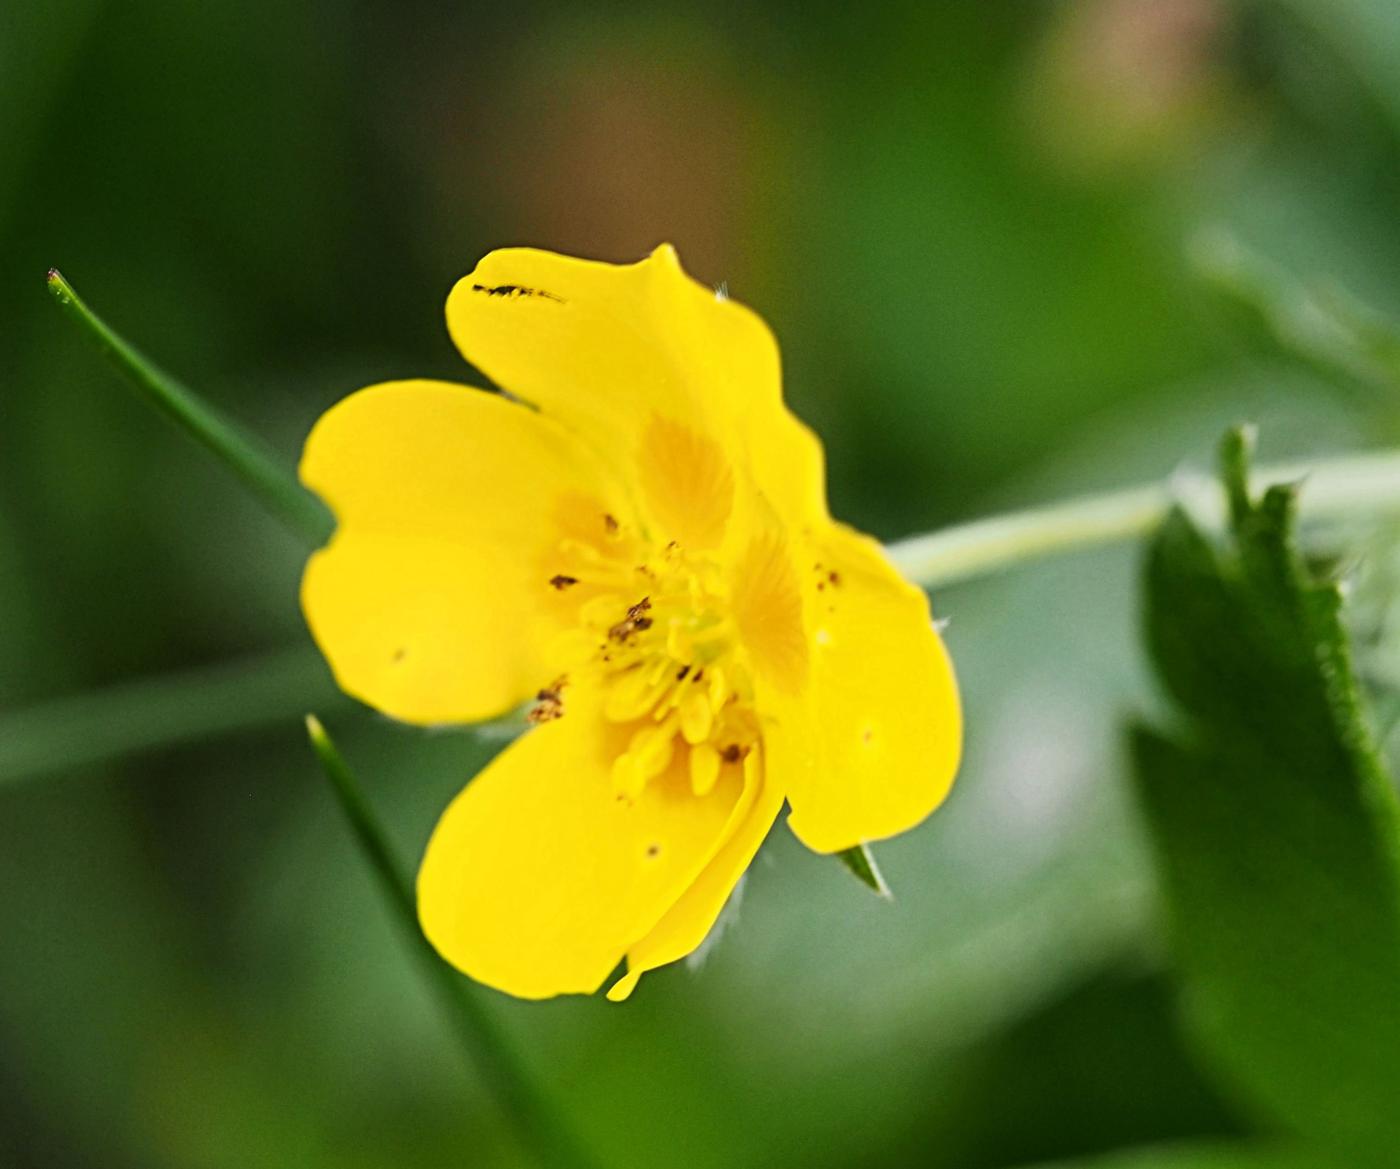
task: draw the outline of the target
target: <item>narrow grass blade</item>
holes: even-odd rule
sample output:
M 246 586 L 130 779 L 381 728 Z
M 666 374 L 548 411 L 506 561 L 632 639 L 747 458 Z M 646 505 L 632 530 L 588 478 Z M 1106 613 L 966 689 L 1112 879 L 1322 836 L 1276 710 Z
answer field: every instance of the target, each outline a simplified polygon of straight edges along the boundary
M 48 271 L 48 289 L 65 312 L 144 399 L 223 461 L 278 519 L 313 547 L 326 542 L 333 525 L 328 511 L 262 443 L 146 359 L 91 311 L 57 270 Z
M 436 992 L 448 1020 L 472 1063 L 477 1067 L 511 1121 L 522 1146 L 534 1153 L 540 1165 L 549 1169 L 583 1169 L 591 1165 L 556 1118 L 554 1112 L 517 1063 L 497 1025 L 481 1005 L 469 984 L 439 957 L 420 930 L 412 884 L 393 853 L 387 835 L 354 777 L 319 720 L 308 714 L 306 723 L 311 746 L 382 892 L 401 925 L 406 942 Z

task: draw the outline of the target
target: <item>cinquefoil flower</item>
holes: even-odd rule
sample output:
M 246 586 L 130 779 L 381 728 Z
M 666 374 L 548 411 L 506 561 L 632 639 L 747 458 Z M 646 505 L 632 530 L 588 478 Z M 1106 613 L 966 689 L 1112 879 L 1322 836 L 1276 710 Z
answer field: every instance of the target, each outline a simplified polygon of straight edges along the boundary
M 820 443 L 782 404 L 777 344 L 757 315 L 690 280 L 668 246 L 636 265 L 615 267 L 522 248 L 493 252 L 450 293 L 446 319 L 457 346 L 509 395 L 421 379 L 362 389 L 330 410 L 309 435 L 300 474 L 337 514 L 337 535 L 307 565 L 303 610 L 342 688 L 389 715 L 415 724 L 470 723 L 533 701 L 532 727 L 461 791 L 437 824 L 418 875 L 419 919 L 445 959 L 479 981 L 528 999 L 597 989 L 625 956 L 628 971 L 609 993 L 623 999 L 643 972 L 687 955 L 703 940 L 786 800 L 793 832 L 813 850 L 833 853 L 919 824 L 947 793 L 960 756 L 961 724 L 955 681 L 922 592 L 898 578 L 876 543 L 829 518 Z

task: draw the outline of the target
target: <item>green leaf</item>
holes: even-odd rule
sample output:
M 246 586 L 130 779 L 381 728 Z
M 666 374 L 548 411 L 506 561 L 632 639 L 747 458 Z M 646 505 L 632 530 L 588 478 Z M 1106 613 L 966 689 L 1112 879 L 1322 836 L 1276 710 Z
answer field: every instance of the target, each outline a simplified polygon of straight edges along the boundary
M 1400 1138 L 1400 845 L 1396 800 L 1362 719 L 1336 584 L 1309 580 L 1292 543 L 1296 489 L 1274 486 L 1256 503 L 1247 492 L 1247 437 L 1239 431 L 1228 437 L 1222 458 L 1231 522 L 1227 547 L 1213 547 L 1178 510 L 1152 541 L 1146 572 L 1146 631 L 1155 665 L 1182 718 L 1171 735 L 1139 727 L 1132 734 L 1140 800 L 1156 853 L 1188 1015 L 1204 1050 L 1228 1082 L 1269 1121 L 1346 1152 L 1352 1163 L 1390 1163 Z
M 864 843 L 836 854 L 838 858 L 853 875 L 873 892 L 884 899 L 892 899 L 892 894 L 880 871 L 868 846 Z
M 86 305 L 57 270 L 48 271 L 47 286 L 57 302 L 109 362 L 146 401 L 223 461 L 274 516 L 310 545 L 319 546 L 329 537 L 333 524 L 326 507 L 300 485 L 292 472 L 255 436 L 247 432 L 154 365 L 114 331 Z

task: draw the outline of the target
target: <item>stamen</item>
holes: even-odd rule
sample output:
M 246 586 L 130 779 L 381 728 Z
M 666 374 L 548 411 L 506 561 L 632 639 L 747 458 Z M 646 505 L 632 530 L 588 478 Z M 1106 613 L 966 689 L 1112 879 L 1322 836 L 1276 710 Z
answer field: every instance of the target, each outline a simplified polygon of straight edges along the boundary
M 728 766 L 744 761 L 758 741 L 758 724 L 751 711 L 752 685 L 730 609 L 728 577 L 714 558 L 691 555 L 675 541 L 648 549 L 640 533 L 605 515 L 608 541 L 562 540 L 555 563 L 561 568 L 548 582 L 559 593 L 581 585 L 576 627 L 557 640 L 579 652 L 569 660 L 571 674 L 586 671 L 590 689 L 598 686 L 603 716 L 625 734 L 626 747 L 613 763 L 612 782 L 618 800 L 636 800 L 648 783 L 677 764 L 696 798 L 712 792 Z M 546 722 L 563 714 L 562 680 L 540 692 L 530 721 Z
M 635 633 L 644 631 L 652 626 L 654 620 L 646 615 L 652 606 L 649 597 L 643 597 L 640 601 L 628 608 L 625 618 L 608 629 L 608 637 L 615 641 L 624 642 Z
M 615 791 L 635 800 L 650 779 L 664 771 L 670 764 L 674 750 L 675 724 L 670 720 L 666 723 L 644 727 L 633 736 L 627 751 L 615 760 L 613 768 L 613 780 Z
M 530 710 L 527 719 L 532 725 L 555 720 L 564 715 L 563 690 L 567 683 L 567 677 L 561 676 L 548 686 L 539 690 L 536 696 L 536 705 Z
M 660 700 L 669 684 L 664 681 L 658 683 L 649 672 L 637 664 L 615 677 L 604 698 L 604 716 L 611 721 L 620 723 L 633 721 L 647 715 Z

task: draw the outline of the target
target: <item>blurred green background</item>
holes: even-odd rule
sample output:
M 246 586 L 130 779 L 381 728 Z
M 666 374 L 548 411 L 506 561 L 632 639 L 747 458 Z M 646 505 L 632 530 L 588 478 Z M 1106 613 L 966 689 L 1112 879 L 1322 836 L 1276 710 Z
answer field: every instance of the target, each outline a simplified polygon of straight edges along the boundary
M 887 539 L 1059 494 L 1151 479 L 1208 459 L 1215 434 L 1240 416 L 1260 421 L 1269 458 L 1378 446 L 1400 434 L 1398 388 L 1363 362 L 1338 361 L 1303 289 L 1334 283 L 1386 313 L 1400 311 L 1400 11 L 1391 0 L 1084 0 L 1078 3 L 592 5 L 451 5 L 363 0 L 188 6 L 148 0 L 12 0 L 0 7 L 0 1053 L 0 1166 L 229 1169 L 268 1165 L 376 1169 L 525 1163 L 415 975 L 306 749 L 299 714 L 320 709 L 409 858 L 417 857 L 441 807 L 500 743 L 461 732 L 425 735 L 383 722 L 336 696 L 303 628 L 295 596 L 303 552 L 221 469 L 131 398 L 42 293 L 50 264 L 137 344 L 293 459 L 316 415 L 358 386 L 397 376 L 465 376 L 442 323 L 445 292 L 486 250 L 514 243 L 627 261 L 670 239 L 693 274 L 761 310 L 783 342 L 788 399 L 825 437 L 835 512 Z M 1209 1081 L 1180 1029 L 1148 871 L 1124 780 L 1123 719 L 1157 703 L 1137 642 L 1135 550 L 1126 547 L 1032 567 L 938 593 L 969 709 L 969 757 L 952 800 L 927 826 L 877 850 L 898 899 L 885 905 L 777 827 L 705 960 L 650 975 L 627 1007 L 580 999 L 529 1006 L 481 991 L 525 1061 L 607 1166 L 921 1166 L 996 1169 L 1174 1138 L 1243 1133 L 1249 1122 Z M 1222 239 L 1233 239 L 1271 265 L 1264 311 L 1221 287 Z

